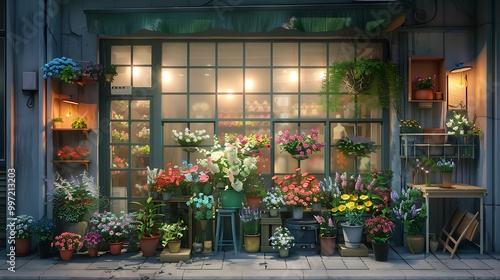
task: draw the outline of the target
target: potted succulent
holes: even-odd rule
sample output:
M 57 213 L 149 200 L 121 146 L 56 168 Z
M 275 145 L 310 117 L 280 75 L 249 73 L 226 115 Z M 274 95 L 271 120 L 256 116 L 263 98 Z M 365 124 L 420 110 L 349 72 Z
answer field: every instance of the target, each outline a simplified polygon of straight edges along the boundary
M 133 215 L 136 221 L 132 223 L 138 226 L 137 227 L 138 237 L 140 241 L 140 246 L 143 256 L 149 257 L 150 256 L 154 256 L 157 248 L 160 237 L 160 233 L 159 230 L 163 223 L 158 219 L 164 215 L 159 212 L 159 208 L 165 206 L 165 204 L 155 203 L 152 202 L 153 198 L 149 197 L 144 201 L 133 201 L 132 203 L 140 206 L 139 210 Z
M 168 244 L 168 248 L 170 253 L 176 253 L 180 252 L 181 239 L 184 235 L 184 231 L 188 229 L 186 225 L 184 225 L 184 221 L 180 220 L 178 222 L 170 224 L 164 224 L 161 229 L 163 233 L 162 240 L 162 245 L 165 246 Z
M 328 111 L 338 111 L 342 107 L 340 100 L 344 93 L 342 89 L 345 86 L 347 93 L 353 97 L 355 114 L 354 118 L 357 118 L 359 109 L 358 103 L 362 97 L 376 97 L 364 101 L 365 104 L 378 104 L 379 107 L 386 108 L 391 108 L 391 99 L 397 99 L 402 88 L 402 84 L 398 66 L 390 61 L 371 61 L 363 58 L 357 61 L 345 61 L 332 64 L 328 70 L 326 77 L 322 83 L 322 88 L 320 92 L 321 98 L 321 102 Z

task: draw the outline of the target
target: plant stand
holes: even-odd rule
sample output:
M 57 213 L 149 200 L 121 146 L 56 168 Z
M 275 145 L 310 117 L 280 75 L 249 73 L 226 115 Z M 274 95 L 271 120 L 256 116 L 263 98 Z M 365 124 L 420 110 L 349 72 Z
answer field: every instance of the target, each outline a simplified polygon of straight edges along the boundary
M 366 245 L 362 244 L 361 245 L 359 248 L 348 248 L 344 245 L 346 244 L 340 244 L 338 247 L 338 251 L 341 256 L 344 257 L 368 257 L 369 251 L 369 250 Z
M 160 257 L 160 262 L 170 262 L 187 261 L 190 259 L 191 253 L 191 249 L 185 248 L 181 248 L 179 253 L 170 253 L 167 247 L 161 252 Z

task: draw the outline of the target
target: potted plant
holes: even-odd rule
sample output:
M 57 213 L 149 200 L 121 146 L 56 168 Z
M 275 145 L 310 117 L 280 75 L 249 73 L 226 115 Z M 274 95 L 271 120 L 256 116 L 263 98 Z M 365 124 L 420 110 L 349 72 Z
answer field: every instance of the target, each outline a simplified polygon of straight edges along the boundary
M 314 176 L 307 173 L 300 173 L 300 169 L 299 167 L 295 169 L 296 174 L 286 175 L 281 181 L 275 182 L 275 186 L 282 189 L 284 204 L 293 207 L 293 219 L 297 219 L 299 220 L 303 218 L 303 213 L 305 209 L 309 204 L 311 192 L 311 188 L 315 185 L 318 185 L 319 183 Z M 277 177 L 272 177 L 276 180 L 277 180 Z
M 201 145 L 205 140 L 210 138 L 205 129 L 197 130 L 196 130 L 192 132 L 189 128 L 185 128 L 184 132 L 180 131 L 179 133 L 176 129 L 172 130 L 172 136 L 175 140 L 181 147 L 185 148 L 185 151 L 189 152 L 197 150 L 195 148 L 195 147 Z
M 272 187 L 267 191 L 266 195 L 263 199 L 263 201 L 269 211 L 270 215 L 270 217 L 277 217 L 279 213 L 279 209 L 284 205 L 283 195 L 280 188 L 276 187 Z M 277 180 L 277 176 L 273 176 L 273 180 Z
M 259 153 L 261 148 L 271 148 L 271 140 L 272 138 L 264 134 L 258 134 L 242 135 L 230 134 L 230 142 L 238 142 L 242 147 L 242 152 L 246 155 L 255 155 Z
M 77 64 L 73 59 L 65 57 L 60 58 L 55 58 L 49 62 L 45 64 L 41 69 L 43 72 L 43 78 L 46 79 L 53 77 L 54 78 L 59 78 L 65 82 L 72 84 L 77 72 L 80 70 Z
M 117 70 L 117 66 L 113 64 L 109 64 L 111 65 L 105 65 L 103 68 L 102 73 L 106 82 L 113 82 L 114 80 L 114 76 L 117 76 L 118 74 Z
M 167 244 L 170 253 L 176 253 L 180 252 L 181 239 L 184 235 L 184 231 L 188 229 L 184 224 L 184 220 L 179 220 L 178 222 L 170 224 L 164 224 L 161 229 L 163 233 L 162 240 L 162 245 L 165 247 Z
M 266 195 L 266 191 L 265 186 L 261 177 L 257 170 L 253 170 L 247 178 L 244 188 L 245 195 L 248 208 L 255 209 L 260 209 L 261 202 Z
M 87 232 L 83 238 L 83 245 L 87 248 L 89 256 L 90 257 L 96 257 L 98 254 L 99 250 L 99 246 L 101 242 L 105 241 L 104 237 L 98 233 L 91 232 Z
M 400 194 L 394 190 L 391 194 L 391 198 L 394 203 L 393 210 L 397 219 L 401 220 L 407 236 L 406 237 L 408 248 L 411 253 L 416 254 L 421 253 L 424 248 L 425 240 L 422 234 L 423 223 L 427 218 L 427 207 L 424 201 L 421 190 L 417 188 L 411 188 L 407 190 L 402 190 Z
M 60 117 L 56 117 L 51 120 L 53 125 L 53 128 L 56 129 L 57 129 L 62 127 L 63 119 Z
M 280 257 L 288 257 L 289 253 L 289 250 L 295 245 L 294 242 L 294 237 L 291 233 L 288 228 L 279 226 L 275 230 L 273 234 L 269 239 L 270 242 L 273 247 L 273 249 L 278 249 Z
M 86 79 L 94 81 L 98 81 L 99 79 L 103 74 L 103 66 L 100 64 L 95 64 L 91 61 L 84 63 L 80 65 L 78 73 L 78 76 L 83 77 L 81 78 Z
M 283 131 L 279 131 L 276 138 L 276 142 L 281 152 L 287 152 L 293 157 L 298 160 L 305 159 L 311 154 L 317 152 L 321 151 L 321 149 L 325 147 L 325 143 L 319 141 L 319 131 L 315 129 L 311 129 L 310 133 L 306 134 L 304 131 L 292 135 L 288 130 Z
M 373 187 L 375 183 L 373 179 L 368 185 L 364 183 L 360 175 L 355 180 L 352 175 L 349 179 L 346 173 L 340 174 L 336 173 L 335 180 L 335 189 L 333 198 L 331 202 L 332 210 L 333 215 L 339 216 L 343 216 L 344 222 L 341 224 L 345 242 L 345 246 L 348 248 L 360 248 L 364 223 L 365 218 L 363 214 L 368 213 L 372 210 L 373 202 L 372 200 L 373 196 L 370 191 Z
M 350 135 L 340 139 L 335 143 L 336 149 L 346 156 L 350 156 L 365 157 L 369 155 L 370 153 L 375 152 L 378 148 L 375 142 L 370 139 L 362 137 L 352 136 L 354 135 Z
M 240 210 L 240 219 L 243 224 L 244 242 L 245 251 L 248 253 L 255 253 L 259 251 L 260 247 L 260 222 L 261 218 L 259 209 L 253 209 L 245 208 Z
M 72 122 L 71 127 L 74 129 L 87 129 L 87 124 L 84 118 L 76 117 Z
M 439 243 L 439 242 L 435 233 L 429 233 L 429 246 L 431 253 L 435 253 L 437 250 Z
M 31 228 L 34 235 L 38 237 L 38 249 L 40 258 L 46 258 L 50 257 L 51 251 L 51 242 L 52 235 L 54 231 L 55 225 L 53 220 L 45 216 L 44 216 L 38 220 L 33 222 Z
M 363 58 L 357 61 L 349 61 L 337 62 L 331 65 L 328 70 L 325 78 L 322 83 L 320 94 L 322 98 L 321 102 L 328 111 L 338 112 L 341 107 L 340 99 L 344 93 L 342 89 L 345 86 L 347 93 L 353 97 L 355 113 L 353 117 L 357 118 L 359 109 L 358 103 L 360 98 L 375 97 L 364 101 L 365 104 L 378 104 L 379 107 L 386 108 L 391 108 L 391 99 L 397 99 L 402 88 L 402 84 L 398 66 L 390 61 L 376 61 L 368 60 Z
M 118 216 L 110 212 L 105 211 L 102 213 L 95 212 L 90 219 L 91 231 L 102 235 L 109 244 L 110 253 L 113 255 L 117 255 L 121 254 L 123 242 L 129 233 L 133 232 L 136 228 L 134 224 L 133 216 L 129 214 L 123 212 Z
M 392 236 L 393 231 L 395 226 L 394 222 L 390 218 L 391 212 L 388 212 L 387 215 L 379 215 L 369 218 L 365 220 L 365 226 L 367 233 L 372 239 L 372 246 L 374 253 L 374 257 L 376 261 L 387 261 L 390 246 L 389 241 Z
M 33 233 L 32 224 L 33 226 L 34 218 L 30 215 L 20 215 L 15 218 L 14 223 L 14 229 L 11 230 L 14 232 L 16 256 L 28 256 L 30 252 L 31 246 L 31 237 Z
M 144 201 L 133 201 L 132 203 L 141 207 L 135 212 L 133 216 L 135 220 L 133 224 L 137 226 L 138 237 L 140 241 L 140 246 L 143 256 L 149 257 L 150 256 L 154 256 L 157 248 L 160 237 L 160 233 L 159 230 L 163 223 L 158 219 L 164 216 L 164 214 L 159 213 L 159 208 L 165 206 L 165 204 L 155 203 L 152 202 L 153 198 L 149 197 Z
M 89 155 L 89 148 L 78 146 L 74 148 L 72 148 L 68 146 L 64 146 L 64 147 L 58 150 L 57 153 L 57 159 L 60 160 L 80 160 L 87 159 Z
M 212 183 L 210 182 L 210 178 L 205 171 L 198 171 L 200 166 L 191 163 L 187 163 L 187 161 L 183 161 L 181 166 L 179 167 L 184 177 L 183 183 L 188 185 L 188 188 L 184 189 L 186 195 L 191 195 L 199 193 L 202 193 L 206 195 L 211 195 L 213 190 L 212 189 Z
M 160 172 L 155 179 L 155 188 L 159 194 L 163 194 L 163 200 L 170 200 L 172 193 L 178 193 L 182 191 L 182 187 L 187 184 L 183 184 L 185 177 L 182 173 L 180 168 L 177 166 L 172 166 L 171 162 L 167 164 L 167 169 Z
M 194 212 L 194 218 L 200 222 L 200 228 L 202 232 L 206 232 L 206 228 L 207 220 L 213 219 L 213 207 L 215 203 L 213 195 L 206 195 L 200 192 L 201 193 L 195 193 L 186 203 L 186 205 L 192 207 Z
M 452 159 L 447 160 L 442 158 L 436 162 L 436 166 L 439 171 L 440 171 L 442 187 L 445 188 L 451 188 L 452 182 L 452 172 L 454 168 L 455 164 Z
M 437 77 L 437 74 L 433 74 L 435 75 L 424 77 L 421 75 L 416 75 L 413 81 L 415 85 L 415 90 L 414 95 L 415 99 L 420 100 L 433 100 L 434 98 L 434 81 Z
M 336 227 L 334 221 L 332 220 L 331 213 L 323 212 L 318 215 L 314 215 L 314 217 L 320 226 L 320 241 L 321 255 L 326 256 L 330 256 L 334 255 L 335 251 L 336 243 Z
M 82 239 L 80 235 L 70 232 L 63 232 L 62 234 L 55 237 L 55 241 L 51 245 L 59 250 L 61 260 L 66 261 L 71 260 L 76 248 L 83 246 Z

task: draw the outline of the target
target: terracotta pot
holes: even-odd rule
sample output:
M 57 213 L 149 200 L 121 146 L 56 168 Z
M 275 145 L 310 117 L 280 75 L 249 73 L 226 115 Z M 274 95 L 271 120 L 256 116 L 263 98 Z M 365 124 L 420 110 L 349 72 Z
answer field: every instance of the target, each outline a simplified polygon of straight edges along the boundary
M 31 237 L 27 237 L 29 238 L 15 238 L 15 242 L 16 256 L 27 256 L 30 254 L 31 246 Z
M 407 246 L 409 250 L 412 254 L 419 254 L 423 252 L 425 243 L 425 239 L 424 239 L 423 235 L 408 235 L 406 238 Z
M 259 209 L 262 201 L 262 197 L 248 196 L 246 198 L 248 206 L 251 209 Z
M 244 242 L 245 252 L 250 253 L 255 253 L 259 251 L 260 247 L 260 234 L 256 235 L 249 235 L 245 234 L 244 237 Z
M 89 257 L 96 257 L 98 256 L 99 248 L 88 248 L 88 253 Z
M 416 89 L 414 93 L 414 98 L 417 100 L 433 100 L 434 98 L 434 91 L 431 89 Z
M 387 261 L 390 247 L 390 244 L 388 243 L 378 243 L 374 241 L 372 241 L 372 246 L 374 255 L 374 259 L 377 261 Z
M 122 250 L 123 242 L 119 242 L 113 243 L 115 242 L 110 242 L 109 245 L 110 253 L 113 255 L 120 255 Z
M 156 250 L 159 242 L 160 236 L 161 235 L 157 234 L 151 237 L 147 237 L 143 236 L 140 240 L 140 247 L 144 257 L 151 257 L 156 255 Z
M 170 253 L 179 253 L 180 251 L 181 241 L 179 240 L 176 240 L 172 241 L 168 241 L 167 245 Z
M 71 260 L 74 254 L 74 250 L 72 249 L 59 249 L 60 256 L 61 260 L 66 261 L 67 261 Z
M 335 254 L 336 240 L 336 236 L 331 236 L 333 237 L 320 237 L 320 243 L 321 251 L 321 255 L 326 256 L 332 256 Z

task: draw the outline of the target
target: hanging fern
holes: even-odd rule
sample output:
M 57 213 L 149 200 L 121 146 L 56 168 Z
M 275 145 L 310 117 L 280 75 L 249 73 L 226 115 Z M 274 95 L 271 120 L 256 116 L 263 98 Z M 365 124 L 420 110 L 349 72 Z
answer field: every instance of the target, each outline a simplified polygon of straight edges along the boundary
M 346 93 L 355 96 L 359 101 L 363 102 L 358 97 L 379 97 L 376 99 L 378 107 L 386 108 L 390 108 L 391 104 L 391 98 L 396 104 L 399 100 L 400 94 L 402 90 L 402 83 L 397 65 L 391 62 L 369 61 L 371 60 L 362 59 L 358 61 L 346 61 L 333 64 L 328 70 L 326 77 L 322 83 L 322 88 L 320 93 L 321 103 L 326 111 L 338 111 L 342 106 L 341 101 L 342 95 Z M 345 86 L 346 92 L 341 91 L 343 86 Z

